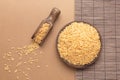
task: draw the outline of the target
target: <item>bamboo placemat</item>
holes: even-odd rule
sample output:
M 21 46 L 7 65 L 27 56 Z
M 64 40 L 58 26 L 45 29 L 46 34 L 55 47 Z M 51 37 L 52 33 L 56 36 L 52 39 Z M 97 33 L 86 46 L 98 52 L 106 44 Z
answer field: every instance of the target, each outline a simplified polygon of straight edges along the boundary
M 80 70 L 76 71 L 76 72 L 75 76 L 76 80 L 120 80 L 120 0 L 75 0 L 75 20 L 78 20 L 87 22 L 93 25 L 97 28 L 101 35 L 102 43 L 102 47 L 101 54 L 98 61 L 94 64 L 88 68 L 84 70 Z

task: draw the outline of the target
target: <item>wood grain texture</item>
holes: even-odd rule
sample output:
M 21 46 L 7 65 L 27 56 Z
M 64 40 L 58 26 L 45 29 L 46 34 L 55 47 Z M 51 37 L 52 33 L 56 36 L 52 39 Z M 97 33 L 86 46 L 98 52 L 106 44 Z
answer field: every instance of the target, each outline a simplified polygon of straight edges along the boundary
M 93 65 L 84 70 L 80 70 L 76 71 L 76 76 L 75 74 L 76 80 L 120 80 L 120 42 L 119 44 L 120 40 L 120 0 L 75 0 L 75 20 L 84 21 L 89 23 L 93 25 L 97 28 L 101 35 L 102 43 L 102 48 L 100 57 L 98 61 Z

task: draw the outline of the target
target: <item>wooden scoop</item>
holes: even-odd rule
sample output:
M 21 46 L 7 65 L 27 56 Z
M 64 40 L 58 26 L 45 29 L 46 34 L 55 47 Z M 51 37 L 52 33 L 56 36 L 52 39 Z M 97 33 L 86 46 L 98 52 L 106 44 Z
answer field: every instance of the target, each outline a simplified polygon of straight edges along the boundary
M 35 41 L 34 42 L 38 43 L 39 45 L 43 45 L 42 44 L 50 31 L 53 27 L 54 24 L 58 17 L 60 13 L 60 10 L 57 8 L 53 8 L 50 13 L 48 17 L 42 21 L 35 32 L 31 38 Z

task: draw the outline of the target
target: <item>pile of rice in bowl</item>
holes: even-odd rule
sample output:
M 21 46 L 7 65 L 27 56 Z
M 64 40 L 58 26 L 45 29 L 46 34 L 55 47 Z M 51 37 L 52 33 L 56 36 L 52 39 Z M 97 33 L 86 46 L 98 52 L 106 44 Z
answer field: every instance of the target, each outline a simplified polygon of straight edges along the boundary
M 64 27 L 65 28 L 61 30 L 58 36 L 57 43 L 57 49 L 60 56 L 63 60 L 69 64 L 76 66 L 78 66 L 78 68 L 82 66 L 83 68 L 86 65 L 93 63 L 96 59 L 97 58 L 101 48 L 101 45 L 100 36 L 96 29 L 92 26 L 91 25 L 84 22 L 73 22 L 68 25 Z

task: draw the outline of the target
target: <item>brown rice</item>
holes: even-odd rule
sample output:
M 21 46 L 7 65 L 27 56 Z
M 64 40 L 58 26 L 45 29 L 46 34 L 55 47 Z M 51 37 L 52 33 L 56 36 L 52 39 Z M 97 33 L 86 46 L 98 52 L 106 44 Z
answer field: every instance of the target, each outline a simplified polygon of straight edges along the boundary
M 100 37 L 96 29 L 92 26 L 86 23 L 82 22 L 74 22 L 69 25 L 64 28 L 66 29 L 63 29 L 63 32 L 62 30 L 58 37 L 58 42 L 57 46 L 58 50 L 59 53 L 61 58 L 62 58 L 68 62 L 74 65 L 83 65 L 91 63 L 98 55 L 99 52 L 101 47 Z

